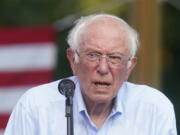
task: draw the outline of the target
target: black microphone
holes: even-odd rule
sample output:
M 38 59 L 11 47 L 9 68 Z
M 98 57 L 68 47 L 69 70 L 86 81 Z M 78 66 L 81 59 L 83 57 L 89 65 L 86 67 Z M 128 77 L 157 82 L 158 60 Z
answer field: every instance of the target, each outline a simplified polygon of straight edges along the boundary
M 58 89 L 60 93 L 68 98 L 69 97 L 73 97 L 75 88 L 75 85 L 73 81 L 69 79 L 63 79 L 63 81 L 62 79 L 58 85 Z

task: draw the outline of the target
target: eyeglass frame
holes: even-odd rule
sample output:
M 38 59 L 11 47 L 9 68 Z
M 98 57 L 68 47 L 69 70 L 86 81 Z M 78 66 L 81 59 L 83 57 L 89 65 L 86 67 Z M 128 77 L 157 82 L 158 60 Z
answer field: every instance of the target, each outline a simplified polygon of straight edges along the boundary
M 126 59 L 124 58 L 128 56 L 126 56 L 121 54 L 119 54 L 119 56 L 112 54 L 106 55 L 102 55 L 100 52 L 96 51 L 91 51 L 87 52 L 81 52 L 82 55 L 83 53 L 88 62 L 97 62 L 95 63 L 99 62 L 98 63 L 103 59 L 101 58 L 105 58 L 108 64 L 112 67 L 118 68 L 118 67 L 122 66 L 124 61 L 128 61 L 127 62 L 132 60 L 132 57 L 126 58 Z M 120 61 L 119 62 L 115 61 L 114 62 L 112 61 L 113 59 L 114 57 L 114 61 L 116 57 L 117 58 L 120 58 Z M 74 51 L 77 55 L 77 56 L 81 57 L 80 53 L 76 50 Z

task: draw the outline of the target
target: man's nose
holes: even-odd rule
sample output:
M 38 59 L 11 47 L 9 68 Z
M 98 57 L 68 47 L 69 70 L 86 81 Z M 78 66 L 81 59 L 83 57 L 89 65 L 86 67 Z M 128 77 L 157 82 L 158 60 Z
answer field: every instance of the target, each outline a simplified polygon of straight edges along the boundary
M 102 74 L 100 75 L 104 75 L 108 74 L 109 70 L 109 68 L 108 61 L 106 57 L 101 57 L 101 59 L 99 61 L 98 68 L 97 66 L 98 73 Z

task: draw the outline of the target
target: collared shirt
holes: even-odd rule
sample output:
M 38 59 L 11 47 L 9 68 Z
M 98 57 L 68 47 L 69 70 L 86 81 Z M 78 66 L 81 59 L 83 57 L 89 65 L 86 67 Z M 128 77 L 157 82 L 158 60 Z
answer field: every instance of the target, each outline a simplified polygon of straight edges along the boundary
M 79 81 L 76 76 L 70 77 L 76 85 L 75 93 L 73 99 L 74 125 L 74 135 L 177 135 L 176 127 L 176 123 L 173 105 L 164 94 L 157 90 L 147 86 L 143 85 L 137 85 L 129 82 L 125 82 L 120 89 L 117 96 L 114 101 L 114 105 L 111 112 L 109 116 L 101 128 L 97 128 L 89 116 L 84 102 L 81 94 Z M 67 135 L 67 130 L 65 112 L 65 97 L 58 92 L 58 86 L 59 80 L 51 83 L 42 85 L 31 89 L 24 94 L 18 102 L 12 113 L 10 118 L 4 135 Z

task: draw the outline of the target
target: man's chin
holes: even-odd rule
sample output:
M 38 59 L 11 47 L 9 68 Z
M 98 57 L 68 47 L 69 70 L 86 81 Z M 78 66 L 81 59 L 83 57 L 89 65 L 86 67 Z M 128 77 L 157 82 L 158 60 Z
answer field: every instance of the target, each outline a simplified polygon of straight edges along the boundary
M 101 95 L 102 96 L 97 96 L 93 98 L 94 103 L 101 104 L 106 104 L 111 102 L 112 101 L 110 97 L 105 96 Z

